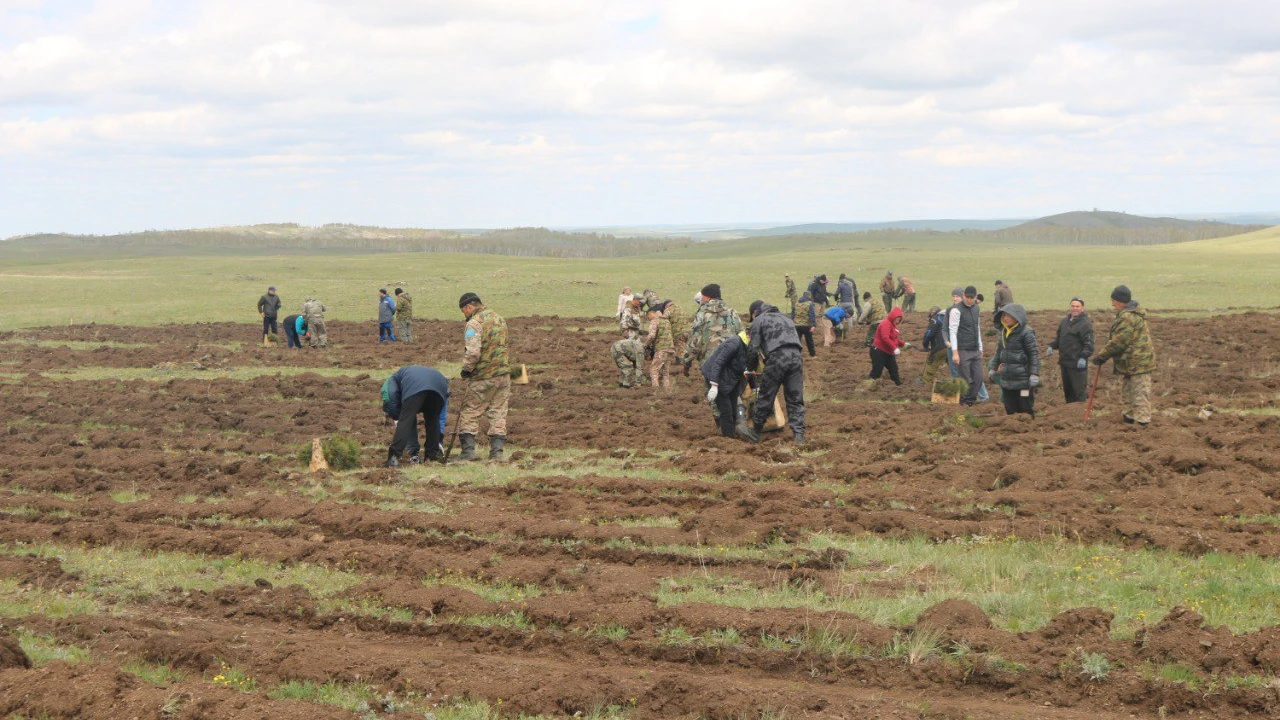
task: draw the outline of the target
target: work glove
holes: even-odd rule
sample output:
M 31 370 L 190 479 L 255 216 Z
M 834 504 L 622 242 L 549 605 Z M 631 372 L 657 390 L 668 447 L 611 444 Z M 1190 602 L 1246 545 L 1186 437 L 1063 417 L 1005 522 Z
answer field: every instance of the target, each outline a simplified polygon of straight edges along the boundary
M 463 369 L 460 374 L 462 379 L 471 379 L 475 371 L 468 369 Z
M 1087 360 L 1084 358 L 1080 358 L 1077 362 L 1076 366 L 1078 370 L 1084 370 L 1087 366 Z
M 1100 366 L 1105 364 L 1106 360 L 1099 356 L 1095 356 L 1092 360 L 1093 364 Z
M 1050 347 L 1045 351 L 1044 356 L 1046 358 L 1052 357 L 1054 353 L 1054 347 Z
M 718 395 L 718 383 L 712 383 L 710 388 L 707 394 L 707 401 L 714 402 Z
M 1029 383 L 1031 388 L 1036 388 L 1040 383 L 1040 379 L 1038 375 L 1031 375 L 1029 379 Z
M 895 348 L 893 352 L 893 355 L 898 356 L 901 352 L 901 348 Z

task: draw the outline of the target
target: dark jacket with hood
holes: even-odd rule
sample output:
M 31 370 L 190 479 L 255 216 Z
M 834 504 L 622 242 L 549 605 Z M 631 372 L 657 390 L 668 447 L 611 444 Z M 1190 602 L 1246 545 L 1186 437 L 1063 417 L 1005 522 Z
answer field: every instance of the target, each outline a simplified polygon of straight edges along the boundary
M 1036 336 L 1033 330 L 1027 326 L 1027 312 L 1021 304 L 1012 303 L 1005 306 L 996 315 L 997 324 L 1001 319 L 1001 315 L 1007 314 L 1019 323 L 1012 328 L 1006 328 L 1001 324 L 997 329 L 998 342 L 997 349 L 990 362 L 988 368 L 993 371 L 999 366 L 999 383 L 1002 388 L 1009 390 L 1018 390 L 1030 388 L 1030 376 L 1040 376 L 1040 353 Z
M 258 311 L 263 314 L 268 318 L 276 318 L 283 302 L 278 294 L 267 293 L 262 295 L 257 305 Z
M 1050 343 L 1049 347 L 1059 353 L 1059 364 L 1065 367 L 1075 367 L 1079 359 L 1088 359 L 1094 353 L 1094 333 L 1091 321 L 1087 313 L 1083 311 L 1078 317 L 1073 319 L 1069 314 L 1060 322 L 1055 340 Z
M 801 347 L 795 323 L 775 307 L 766 303 L 762 306 L 758 315 L 752 320 L 749 331 L 748 364 L 753 369 L 758 365 L 758 355 L 763 354 L 767 362 L 773 353 L 790 349 L 798 353 Z
M 840 304 L 845 304 L 852 305 L 856 303 L 855 297 L 857 296 L 857 287 L 853 279 L 846 276 L 837 283 L 837 296 Z
M 744 332 L 723 341 L 699 367 L 707 382 L 719 384 L 721 393 L 733 392 L 743 380 L 743 374 L 747 368 L 748 346 L 749 339 Z
M 815 277 L 813 281 L 809 284 L 808 290 L 814 302 L 825 307 L 830 304 L 829 300 L 825 274 Z
M 404 400 L 422 392 L 431 392 L 441 397 L 443 402 L 439 420 L 442 434 L 448 407 L 449 385 L 448 380 L 436 369 L 418 365 L 401 367 L 387 379 L 382 387 L 383 412 L 393 418 L 399 418 Z

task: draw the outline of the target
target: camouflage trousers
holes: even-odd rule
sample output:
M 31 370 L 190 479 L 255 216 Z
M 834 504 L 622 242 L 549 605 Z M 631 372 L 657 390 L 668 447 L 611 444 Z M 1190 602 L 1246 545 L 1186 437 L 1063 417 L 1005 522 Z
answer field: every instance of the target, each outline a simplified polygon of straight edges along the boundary
M 412 332 L 412 318 L 406 319 L 401 319 L 397 317 L 394 322 L 394 330 L 396 338 L 401 342 L 410 343 L 414 342 Z
M 670 348 L 656 352 L 650 364 L 650 371 L 651 383 L 655 389 L 670 390 L 672 385 L 670 375 L 671 367 L 675 362 L 677 355 L 675 348 Z
M 610 350 L 612 357 L 621 372 L 620 384 L 624 387 L 632 387 L 642 384 L 644 357 L 644 348 L 639 339 L 621 339 L 612 344 Z
M 306 321 L 311 336 L 310 343 L 312 347 L 318 347 L 322 348 L 328 346 L 327 330 L 324 319 L 317 319 L 307 318 Z
M 942 346 L 930 352 L 925 367 L 923 374 L 923 382 L 931 387 L 940 369 L 948 365 L 948 347 Z
M 480 380 L 471 380 L 464 394 L 463 407 L 460 417 L 459 434 L 479 435 L 481 417 L 488 417 L 488 436 L 506 436 L 506 422 L 511 389 L 511 378 L 505 374 L 497 377 Z
M 1122 385 L 1123 400 L 1126 406 L 1125 417 L 1139 423 L 1146 424 L 1151 421 L 1152 409 L 1150 398 L 1153 380 L 1151 372 L 1139 375 L 1131 375 L 1123 376 Z

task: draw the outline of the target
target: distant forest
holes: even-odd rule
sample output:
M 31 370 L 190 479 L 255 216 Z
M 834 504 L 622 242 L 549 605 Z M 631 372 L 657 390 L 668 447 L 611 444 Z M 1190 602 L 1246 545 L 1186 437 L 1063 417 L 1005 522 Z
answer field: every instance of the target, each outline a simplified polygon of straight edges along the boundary
M 324 250 L 352 250 L 386 252 L 451 252 L 533 257 L 586 258 L 620 257 L 666 251 L 686 247 L 694 243 L 688 238 L 621 238 L 606 234 L 555 231 L 539 227 L 525 227 L 469 233 L 408 228 L 400 229 L 338 224 L 310 227 L 293 224 L 267 225 L 191 230 L 155 230 L 115 235 L 85 235 L 47 234 L 23 236 L 0 243 L 0 248 L 18 254 L 42 254 L 55 251 L 119 252 L 132 250 L 140 254 L 171 254 L 186 250 L 276 253 L 293 249 Z

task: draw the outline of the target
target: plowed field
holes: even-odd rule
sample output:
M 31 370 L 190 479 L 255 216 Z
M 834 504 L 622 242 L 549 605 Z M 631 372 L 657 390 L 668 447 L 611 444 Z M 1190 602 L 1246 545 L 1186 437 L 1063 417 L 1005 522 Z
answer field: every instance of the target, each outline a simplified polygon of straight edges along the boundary
M 1105 370 L 1091 421 L 1061 399 L 1056 366 L 1045 369 L 1038 418 L 1006 417 L 993 401 L 968 414 L 930 403 L 919 377 L 924 353 L 904 353 L 904 386 L 863 382 L 870 362 L 860 344 L 821 349 L 806 365 L 809 447 L 798 453 L 783 432 L 754 447 L 716 435 L 696 371 L 667 394 L 620 388 L 608 350 L 613 328 L 600 319 L 521 318 L 510 321 L 518 361 L 530 365 L 531 382 L 513 392 L 507 463 L 379 468 L 391 431 L 380 419 L 378 392 L 387 373 L 404 364 L 437 365 L 457 375 L 461 323 L 418 322 L 418 345 L 378 345 L 374 325 L 331 323 L 331 349 L 294 351 L 256 346 L 253 325 L 49 328 L 0 334 L 0 632 L 23 642 L 33 666 L 0 645 L 0 715 L 23 717 L 227 718 L 573 716 L 652 718 L 842 717 L 981 718 L 1280 717 L 1280 575 L 1280 316 L 1252 313 L 1225 317 L 1152 320 L 1159 360 L 1153 424 L 1144 430 L 1120 423 L 1120 383 Z M 312 476 L 296 458 L 298 448 L 332 432 L 351 435 L 364 445 L 361 469 Z M 1031 319 L 1045 345 L 1059 316 L 1039 313 Z M 915 314 L 903 334 L 917 341 L 924 316 Z M 1102 341 L 1111 318 L 1102 312 L 1093 319 Z

